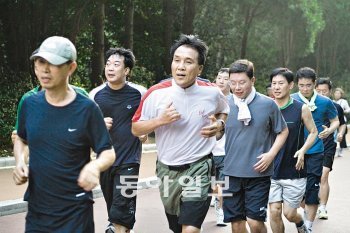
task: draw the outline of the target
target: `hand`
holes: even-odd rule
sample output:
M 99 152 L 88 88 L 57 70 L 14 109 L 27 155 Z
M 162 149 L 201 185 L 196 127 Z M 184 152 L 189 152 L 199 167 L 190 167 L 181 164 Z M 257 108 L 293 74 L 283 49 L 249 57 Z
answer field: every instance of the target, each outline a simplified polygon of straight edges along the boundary
M 255 170 L 261 173 L 267 170 L 270 165 L 271 164 L 273 160 L 273 156 L 272 156 L 268 153 L 264 153 L 257 157 L 257 159 L 261 159 L 253 166 Z
M 144 143 L 146 140 L 147 142 L 148 137 L 147 133 L 146 135 L 142 135 L 138 137 L 141 142 Z
M 172 102 L 170 102 L 170 103 L 166 105 L 166 107 L 159 117 L 158 116 L 158 120 L 162 123 L 160 124 L 163 125 L 169 124 L 178 120 L 182 117 L 181 116 L 177 111 L 175 107 L 174 107 Z
M 222 127 L 222 123 L 218 122 L 214 115 L 212 115 L 208 118 L 211 120 L 211 124 L 208 126 L 203 127 L 200 132 L 203 137 L 208 138 L 216 135 L 218 131 L 219 133 Z
M 86 165 L 84 167 L 80 173 L 78 180 L 78 185 L 84 189 L 86 191 L 90 191 L 95 187 L 97 186 L 99 182 L 100 170 L 96 160 L 90 162 Z
M 113 119 L 111 117 L 107 117 L 105 118 L 104 119 L 105 123 L 108 130 L 110 130 L 112 126 L 113 122 Z
M 299 151 L 296 152 L 294 156 L 294 158 L 298 158 L 297 161 L 296 165 L 295 166 L 296 170 L 298 170 L 298 171 L 304 168 L 304 153 L 299 150 Z
M 338 133 L 337 136 L 336 140 L 338 141 L 336 142 L 341 142 L 343 139 L 344 138 L 342 134 Z
M 319 133 L 318 137 L 321 139 L 324 139 L 328 137 L 331 133 L 328 127 L 324 125 L 322 125 L 323 129 L 324 129 L 323 131 Z
M 29 171 L 27 166 L 24 162 L 22 163 L 17 164 L 13 171 L 13 179 L 16 185 L 20 185 L 26 183 L 28 179 L 28 177 Z
M 14 144 L 15 141 L 17 137 L 17 131 L 15 130 L 13 130 L 11 136 L 12 143 Z

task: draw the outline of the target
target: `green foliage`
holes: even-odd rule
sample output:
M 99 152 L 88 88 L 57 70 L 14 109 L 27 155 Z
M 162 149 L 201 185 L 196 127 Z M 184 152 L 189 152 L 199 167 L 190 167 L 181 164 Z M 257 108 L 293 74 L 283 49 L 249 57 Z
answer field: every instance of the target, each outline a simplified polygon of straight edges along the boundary
M 28 74 L 22 73 L 15 74 L 9 69 L 4 68 L 0 70 L 0 87 L 1 85 L 0 94 L 0 153 L 0 157 L 9 155 L 9 152 L 12 151 L 11 134 L 14 129 L 17 112 L 17 105 L 19 100 L 24 93 L 32 89 L 31 79 Z
M 209 48 L 208 58 L 202 76 L 211 80 L 215 78 L 218 69 L 229 66 L 232 62 L 240 58 L 246 58 L 254 62 L 257 80 L 256 85 L 258 91 L 264 93 L 269 74 L 273 68 L 283 66 L 287 67 L 294 71 L 303 66 L 314 67 L 320 77 L 330 77 L 336 86 L 341 86 L 349 93 L 350 88 L 347 84 L 350 74 L 350 31 L 347 26 L 350 19 L 350 0 L 244 0 L 197 0 L 194 22 L 194 33 L 206 42 Z M 48 36 L 59 35 L 68 37 L 75 43 L 78 53 L 78 68 L 70 80 L 72 84 L 83 87 L 88 91 L 92 88 L 90 78 L 92 71 L 93 23 L 96 1 L 17 0 L 19 1 L 0 1 L 0 77 L 1 87 L 0 98 L 1 102 L 0 121 L 0 147 L 11 148 L 10 135 L 14 122 L 18 99 L 35 85 L 35 78 L 31 77 L 31 63 L 28 58 L 33 50 Z M 176 39 L 180 34 L 184 15 L 183 10 L 185 0 L 152 1 L 134 0 L 133 41 L 133 49 L 137 62 L 130 81 L 149 87 L 167 75 L 166 67 L 169 51 L 165 38 Z M 110 0 L 105 3 L 105 37 L 104 44 L 105 50 L 125 45 L 126 37 L 126 12 L 128 1 L 120 0 Z M 171 5 L 169 12 L 164 12 L 164 3 Z M 166 20 L 167 14 L 172 16 L 171 22 Z M 170 34 L 165 33 L 168 28 L 173 29 Z
M 306 50 L 305 53 L 306 54 L 314 52 L 314 47 L 317 36 L 324 28 L 325 26 L 325 22 L 323 18 L 323 13 L 318 0 L 299 0 L 299 6 L 302 11 L 304 16 L 306 20 L 307 27 L 306 30 L 309 37 L 308 45 Z
M 132 76 L 128 80 L 138 84 L 139 84 L 147 88 L 149 88 L 152 84 L 153 86 L 153 80 L 155 79 L 154 74 L 154 73 L 148 70 L 144 67 L 141 67 L 136 65 L 133 69 L 132 72 Z

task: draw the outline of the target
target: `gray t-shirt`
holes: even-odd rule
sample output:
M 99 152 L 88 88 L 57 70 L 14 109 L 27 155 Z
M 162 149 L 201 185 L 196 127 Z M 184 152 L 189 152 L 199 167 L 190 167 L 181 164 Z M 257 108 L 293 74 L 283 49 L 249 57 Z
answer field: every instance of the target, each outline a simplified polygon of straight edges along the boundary
M 271 176 L 273 173 L 273 164 L 271 164 L 267 170 L 262 173 L 255 171 L 253 166 L 259 161 L 257 157 L 269 151 L 275 139 L 277 134 L 281 132 L 287 126 L 283 117 L 278 107 L 272 99 L 256 92 L 256 95 L 251 103 L 248 105 L 252 118 L 248 126 L 241 121 L 237 121 L 238 108 L 235 104 L 232 95 L 229 99 L 230 112 L 227 119 L 225 132 L 226 136 L 226 142 L 225 149 L 226 153 L 224 170 L 223 171 L 224 175 L 239 177 L 247 177 L 251 178 L 258 177 Z

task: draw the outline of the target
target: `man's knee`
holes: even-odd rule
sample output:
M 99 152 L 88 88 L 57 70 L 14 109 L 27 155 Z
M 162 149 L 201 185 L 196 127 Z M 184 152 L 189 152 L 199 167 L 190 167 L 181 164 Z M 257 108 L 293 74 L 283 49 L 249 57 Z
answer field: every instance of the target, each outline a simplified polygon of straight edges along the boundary
M 235 222 L 231 222 L 232 232 L 239 232 L 239 233 L 243 232 L 245 233 L 246 231 L 246 221 L 233 221 Z
M 282 210 L 282 205 L 280 203 L 276 204 L 278 203 L 273 203 L 271 204 L 270 205 L 270 213 L 271 219 L 276 220 L 281 218 Z
M 284 215 L 289 222 L 296 222 L 297 212 L 297 210 L 295 209 L 288 209 L 284 210 Z
M 202 230 L 198 228 L 193 226 L 186 225 L 182 225 L 182 233 L 198 233 Z
M 249 227 L 252 233 L 259 232 L 265 232 L 266 227 L 264 223 L 264 222 L 256 220 L 254 220 L 249 218 L 247 219 Z

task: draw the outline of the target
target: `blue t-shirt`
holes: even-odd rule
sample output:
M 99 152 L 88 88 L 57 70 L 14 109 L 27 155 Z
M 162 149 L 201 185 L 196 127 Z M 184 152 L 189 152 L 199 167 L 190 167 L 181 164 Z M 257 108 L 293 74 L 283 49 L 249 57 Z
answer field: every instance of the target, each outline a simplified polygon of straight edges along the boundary
M 47 102 L 45 96 L 45 90 L 25 99 L 22 106 L 19 116 L 18 136 L 27 141 L 30 153 L 29 166 L 29 183 L 24 199 L 28 202 L 31 211 L 51 216 L 60 217 L 68 212 L 67 209 L 73 210 L 82 204 L 88 202 L 92 203 L 92 193 L 84 191 L 77 183 L 78 178 L 82 169 L 90 160 L 90 151 L 91 147 L 97 154 L 112 147 L 109 135 L 104 122 L 102 114 L 97 105 L 88 98 L 78 94 L 74 100 L 66 106 L 58 107 L 52 105 Z
M 232 95 L 229 98 L 229 103 L 230 111 L 227 118 L 225 130 L 226 137 L 225 150 L 226 154 L 224 164 L 223 174 L 230 176 L 251 178 L 258 177 L 271 176 L 273 173 L 273 163 L 262 173 L 254 170 L 254 166 L 259 160 L 257 157 L 264 153 L 268 152 L 271 148 L 277 135 L 287 126 L 279 109 L 275 102 L 270 98 L 257 93 L 252 101 L 248 106 L 251 114 L 251 120 L 248 126 L 241 121 L 237 120 L 238 108 L 234 103 Z
M 274 160 L 274 173 L 272 177 L 274 179 L 293 179 L 306 177 L 306 168 L 300 170 L 296 170 L 295 166 L 298 158 L 294 158 L 295 153 L 304 145 L 304 125 L 302 119 L 302 108 L 304 104 L 296 100 L 292 99 L 293 103 L 287 107 L 281 110 L 283 116 L 287 124 L 289 132 L 288 136 L 285 143 L 276 156 Z
M 108 85 L 105 85 L 92 96 L 91 96 L 98 105 L 103 113 L 104 117 L 111 117 L 113 120 L 112 128 L 109 130 L 116 155 L 116 160 L 113 166 L 117 166 L 135 163 L 139 164 L 142 151 L 142 144 L 138 137 L 134 136 L 131 131 L 132 118 L 134 114 L 139 106 L 141 99 L 141 94 L 139 90 L 126 84 L 123 88 L 116 90 L 111 89 Z
M 332 101 L 328 98 L 324 96 L 317 94 L 317 96 L 315 100 L 315 104 L 317 108 L 316 110 L 312 111 L 312 115 L 316 126 L 319 134 L 321 132 L 324 130 L 322 126 L 327 124 L 327 120 L 333 119 L 337 117 L 337 111 Z M 307 154 L 322 153 L 324 152 L 324 147 L 323 142 L 318 136 L 311 148 L 307 151 Z M 303 102 L 297 93 L 295 93 L 290 96 L 295 99 L 299 101 Z M 308 135 L 308 131 L 305 127 L 304 133 L 305 131 L 305 140 Z

